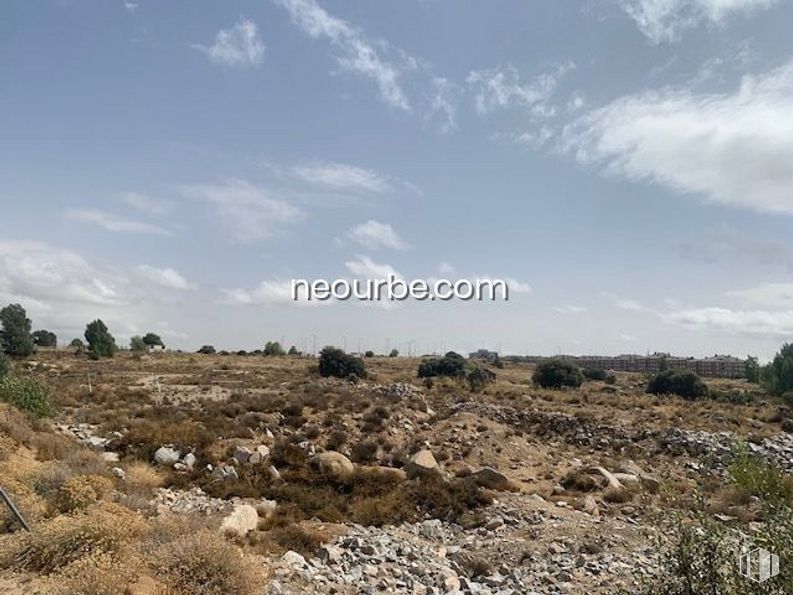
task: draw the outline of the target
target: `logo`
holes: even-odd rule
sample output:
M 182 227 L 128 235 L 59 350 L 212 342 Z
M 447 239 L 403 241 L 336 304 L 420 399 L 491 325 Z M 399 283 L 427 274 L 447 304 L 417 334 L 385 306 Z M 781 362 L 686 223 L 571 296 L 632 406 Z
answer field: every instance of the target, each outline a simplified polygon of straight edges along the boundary
M 775 554 L 758 547 L 751 549 L 744 547 L 744 552 L 738 557 L 739 573 L 743 576 L 758 583 L 761 583 L 778 575 L 779 573 L 779 557 Z

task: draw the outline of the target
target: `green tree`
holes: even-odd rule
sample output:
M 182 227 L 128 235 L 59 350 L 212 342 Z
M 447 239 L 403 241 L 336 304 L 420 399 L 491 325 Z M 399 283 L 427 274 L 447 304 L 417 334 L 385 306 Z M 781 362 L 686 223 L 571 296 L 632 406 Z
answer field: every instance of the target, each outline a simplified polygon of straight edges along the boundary
M 263 352 L 265 356 L 281 356 L 287 354 L 283 348 L 279 342 L 275 341 L 267 341 L 264 348 Z
M 5 353 L 14 356 L 27 356 L 34 352 L 34 344 L 31 335 L 31 321 L 27 318 L 25 309 L 20 304 L 11 304 L 0 310 L 0 322 L 2 325 L 0 332 L 0 346 Z
M 82 340 L 78 338 L 74 338 L 68 346 L 74 350 L 76 354 L 80 354 L 84 353 L 85 349 L 85 345 Z
M 345 353 L 342 349 L 330 346 L 321 349 L 319 360 L 319 369 L 321 376 L 325 377 L 330 376 L 343 378 L 347 378 L 353 376 L 360 378 L 365 378 L 367 374 L 365 368 L 364 363 L 362 359 Z
M 45 330 L 38 330 L 32 333 L 31 337 L 35 345 L 39 347 L 52 348 L 57 347 L 57 336 L 52 332 Z
M 114 338 L 107 328 L 103 321 L 97 319 L 87 325 L 85 333 L 85 337 L 89 347 L 90 354 L 93 359 L 98 359 L 106 357 L 112 357 L 117 349 L 116 343 Z
M 300 355 L 300 353 L 294 345 L 290 347 L 288 351 L 288 355 L 293 356 Z
M 138 336 L 133 336 L 130 341 L 130 350 L 134 352 L 142 352 L 147 350 L 147 344 L 145 343 L 145 339 Z
M 770 364 L 765 368 L 764 379 L 765 383 L 770 391 L 777 396 L 781 396 L 793 391 L 793 344 L 785 343 Z
M 692 400 L 703 397 L 709 392 L 707 386 L 704 382 L 696 373 L 690 370 L 666 370 L 658 374 L 649 381 L 646 392 L 659 395 L 668 394 L 678 395 L 688 400 Z
M 142 340 L 145 345 L 149 347 L 156 346 L 160 346 L 164 348 L 164 344 L 162 340 L 159 335 L 154 333 L 150 332 L 143 336 Z
M 375 356 L 374 352 L 371 350 L 367 350 L 364 355 L 365 357 L 370 358 Z
M 389 357 L 398 357 L 399 355 L 399 351 L 396 349 L 392 349 L 389 354 Z
M 440 358 L 432 358 L 422 361 L 417 370 L 417 377 L 424 378 L 442 376 L 457 378 L 465 376 L 469 368 L 468 364 L 464 357 L 455 352 L 450 351 Z
M 0 380 L 10 372 L 10 362 L 7 356 L 0 350 Z
M 566 387 L 579 387 L 583 381 L 583 376 L 578 366 L 564 359 L 553 358 L 539 363 L 536 367 L 532 377 L 534 383 L 544 388 L 559 389 Z
M 745 375 L 748 382 L 755 384 L 759 384 L 761 379 L 761 367 L 759 363 L 758 358 L 753 356 L 748 356 L 747 359 L 745 369 Z
M 215 347 L 211 345 L 203 345 L 197 352 L 197 353 L 202 354 L 212 354 L 216 353 Z

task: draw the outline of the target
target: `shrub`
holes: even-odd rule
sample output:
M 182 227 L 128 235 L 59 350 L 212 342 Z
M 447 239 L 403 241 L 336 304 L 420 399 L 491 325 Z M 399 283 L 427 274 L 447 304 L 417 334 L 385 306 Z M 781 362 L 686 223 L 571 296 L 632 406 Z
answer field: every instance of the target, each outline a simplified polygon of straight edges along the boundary
M 579 387 L 583 381 L 583 376 L 579 368 L 570 362 L 562 359 L 550 359 L 539 363 L 536 367 L 532 377 L 534 383 L 544 388 L 559 389 L 565 387 Z
M 124 555 L 115 555 L 105 552 L 96 552 L 71 563 L 54 576 L 54 595 L 116 595 L 128 593 L 131 587 L 140 577 L 142 570 L 142 563 L 136 556 Z
M 367 350 L 364 355 L 365 357 L 369 358 L 374 357 L 375 353 L 371 350 Z
M 8 357 L 0 350 L 0 379 L 7 375 L 10 371 L 10 363 Z
M 0 400 L 11 404 L 35 417 L 48 417 L 53 415 L 54 411 L 49 400 L 49 389 L 43 384 L 32 378 L 26 377 L 7 376 L 0 379 Z
M 389 353 L 389 357 L 393 358 L 399 356 L 399 351 L 396 349 L 392 349 Z
M 66 513 L 84 509 L 102 499 L 113 487 L 113 483 L 109 478 L 98 475 L 77 475 L 66 480 L 58 492 L 56 499 L 56 504 L 59 511 Z
M 431 358 L 423 361 L 418 367 L 417 376 L 420 378 L 424 378 L 442 376 L 457 378 L 465 376 L 468 370 L 468 366 L 465 358 L 456 352 L 450 351 L 440 358 Z
M 659 395 L 666 394 L 672 394 L 680 396 L 688 400 L 692 400 L 703 397 L 708 393 L 707 387 L 703 380 L 694 372 L 689 370 L 665 370 L 658 374 L 649 381 L 646 392 Z
M 160 336 L 154 333 L 150 332 L 145 335 L 142 339 L 145 345 L 149 347 L 157 346 L 164 347 L 164 344 Z
M 758 357 L 748 356 L 746 361 L 745 372 L 745 376 L 748 382 L 755 384 L 759 384 L 761 380 L 761 374 L 762 370 L 757 358 Z
M 151 558 L 156 577 L 172 588 L 185 595 L 253 595 L 260 592 L 263 579 L 262 573 L 254 563 L 242 553 L 240 549 L 209 530 L 202 530 L 194 533 L 178 536 L 156 548 Z
M 85 338 L 88 343 L 90 352 L 92 358 L 97 359 L 108 357 L 112 357 L 117 349 L 114 337 L 110 333 L 104 323 L 99 318 L 88 324 L 85 331 Z
M 582 374 L 586 379 L 596 381 L 606 381 L 607 377 L 607 374 L 605 370 L 597 368 L 587 368 L 582 370 Z
M 197 353 L 202 354 L 212 354 L 216 353 L 215 347 L 211 345 L 203 345 L 197 352 Z
M 333 377 L 346 378 L 353 375 L 362 378 L 366 377 L 365 367 L 362 359 L 345 353 L 343 350 L 334 347 L 328 346 L 320 351 L 319 366 L 319 371 L 322 377 L 332 376 Z
M 139 336 L 133 336 L 130 340 L 130 350 L 134 352 L 142 352 L 146 351 L 147 347 L 143 339 Z
M 301 355 L 301 354 L 296 347 L 297 346 L 292 345 L 289 349 L 287 353 L 289 354 L 287 355 L 294 356 Z
M 27 356 L 34 352 L 34 344 L 31 335 L 31 321 L 27 318 L 25 309 L 20 304 L 11 304 L 0 310 L 0 349 L 10 355 L 19 356 Z
M 273 528 L 270 532 L 270 539 L 285 550 L 292 550 L 307 556 L 313 556 L 317 550 L 328 538 L 318 531 L 313 529 L 304 527 L 299 524 L 288 524 L 284 526 Z
M 478 366 L 476 366 L 467 373 L 467 379 L 471 390 L 477 392 L 481 392 L 488 383 L 492 382 L 495 378 L 495 374 L 488 370 Z
M 114 553 L 119 551 L 123 545 L 141 534 L 145 531 L 145 524 L 139 516 L 118 505 L 103 504 L 78 514 L 61 515 L 44 523 L 38 524 L 32 533 L 14 534 L 13 538 L 3 542 L 0 552 L 0 566 L 8 569 L 32 571 L 49 574 L 95 552 L 103 552 Z

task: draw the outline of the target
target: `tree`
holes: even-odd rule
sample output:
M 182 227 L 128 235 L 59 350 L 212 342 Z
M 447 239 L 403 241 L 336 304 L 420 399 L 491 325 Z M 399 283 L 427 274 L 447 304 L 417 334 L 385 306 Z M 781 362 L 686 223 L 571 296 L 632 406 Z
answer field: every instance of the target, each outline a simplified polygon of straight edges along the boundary
M 374 357 L 375 353 L 371 350 L 367 350 L 364 355 L 365 357 L 369 358 Z
M 353 376 L 360 378 L 365 378 L 367 374 L 365 368 L 364 363 L 362 359 L 345 353 L 342 349 L 330 346 L 321 349 L 319 360 L 319 371 L 322 377 L 326 377 L 330 376 L 342 378 L 346 378 Z
M 99 359 L 105 357 L 112 357 L 117 349 L 116 343 L 114 338 L 107 328 L 103 321 L 97 319 L 87 325 L 85 333 L 85 338 L 88 344 L 90 354 L 93 359 Z
M 432 358 L 422 361 L 418 368 L 417 375 L 420 378 L 443 376 L 455 378 L 465 376 L 468 371 L 468 364 L 464 357 L 455 352 L 450 351 L 440 358 Z
M 389 354 L 389 357 L 398 357 L 399 355 L 399 351 L 396 349 L 392 349 Z
M 793 391 L 793 344 L 785 343 L 770 364 L 766 367 L 763 375 L 765 383 L 770 391 L 775 395 L 780 396 Z
M 203 345 L 197 352 L 197 353 L 202 354 L 214 354 L 216 351 L 213 345 Z
M 33 332 L 31 336 L 34 344 L 39 347 L 49 348 L 53 348 L 57 347 L 57 336 L 52 332 L 45 330 L 38 330 Z
M 745 367 L 745 375 L 748 382 L 755 384 L 759 384 L 761 380 L 761 367 L 757 357 L 752 356 L 748 356 Z
M 27 356 L 34 352 L 34 344 L 31 335 L 31 321 L 27 318 L 25 309 L 20 304 L 11 304 L 0 310 L 0 322 L 2 325 L 2 330 L 0 330 L 0 346 L 5 353 L 14 356 Z
M 605 370 L 598 368 L 587 368 L 582 371 L 583 376 L 587 379 L 590 380 L 605 381 L 607 377 L 607 374 Z
M 147 350 L 147 345 L 144 338 L 142 338 L 139 336 L 133 336 L 130 341 L 130 350 L 134 352 L 143 352 Z
M 475 366 L 467 373 L 467 378 L 471 391 L 480 392 L 484 389 L 487 384 L 495 380 L 496 375 L 491 371 L 479 366 Z
M 142 340 L 144 344 L 148 347 L 157 346 L 165 347 L 163 342 L 159 335 L 154 333 L 150 332 L 143 336 Z
M 68 347 L 72 348 L 76 354 L 80 354 L 84 353 L 85 349 L 85 345 L 82 340 L 78 338 L 73 338 Z
M 279 342 L 275 341 L 267 341 L 264 348 L 264 356 L 282 356 L 286 354 L 285 350 L 283 348 Z
M 293 356 L 301 355 L 301 353 L 297 350 L 296 346 L 292 345 L 289 349 L 288 351 L 288 355 Z
M 10 362 L 7 356 L 0 350 L 0 379 L 7 375 L 10 371 Z
M 540 362 L 536 367 L 532 377 L 534 383 L 544 388 L 559 389 L 566 387 L 579 387 L 583 381 L 583 376 L 579 368 L 571 362 L 561 359 L 555 358 Z
M 649 381 L 646 392 L 659 395 L 668 394 L 672 394 L 680 396 L 687 400 L 694 400 L 705 396 L 708 392 L 707 386 L 701 378 L 694 372 L 690 370 L 678 370 L 670 369 L 659 373 Z

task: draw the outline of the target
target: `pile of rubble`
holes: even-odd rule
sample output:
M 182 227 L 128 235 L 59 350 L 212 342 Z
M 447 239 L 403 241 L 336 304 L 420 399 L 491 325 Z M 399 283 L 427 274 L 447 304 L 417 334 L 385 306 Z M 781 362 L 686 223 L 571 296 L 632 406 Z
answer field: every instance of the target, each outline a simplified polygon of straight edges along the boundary
M 231 509 L 232 505 L 229 501 L 211 497 L 198 487 L 187 490 L 177 490 L 166 488 L 161 488 L 156 491 L 153 503 L 158 512 L 167 511 L 186 514 L 190 513 L 208 515 L 225 512 Z

